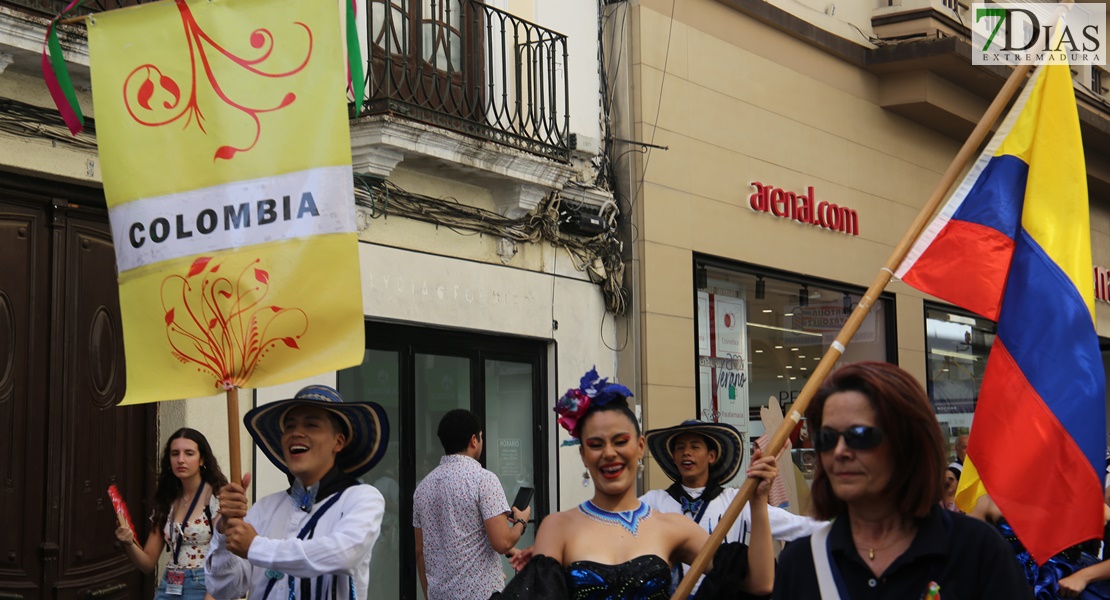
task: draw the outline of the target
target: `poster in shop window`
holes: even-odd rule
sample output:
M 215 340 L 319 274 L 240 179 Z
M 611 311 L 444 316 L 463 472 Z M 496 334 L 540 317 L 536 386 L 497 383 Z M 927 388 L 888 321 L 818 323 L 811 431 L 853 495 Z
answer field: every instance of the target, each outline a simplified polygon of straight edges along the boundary
M 715 345 L 713 356 L 721 358 L 726 358 L 732 355 L 740 355 L 744 350 L 744 341 L 746 330 L 746 313 L 744 300 L 737 298 L 715 294 L 713 299 L 714 303 Z
M 788 314 L 786 327 L 797 332 L 784 337 L 785 343 L 799 345 L 813 345 L 822 344 L 826 347 L 833 341 L 849 318 L 851 311 L 845 311 L 844 302 L 811 303 L 805 307 L 795 305 L 786 307 Z M 877 340 L 878 314 L 881 309 L 881 303 L 875 303 L 865 317 L 853 338 L 854 343 L 869 343 Z
M 712 355 L 708 362 L 712 368 L 713 420 L 734 425 L 746 438 L 748 431 L 749 393 L 747 350 L 748 346 L 745 301 L 739 298 L 714 294 L 712 298 L 713 326 L 712 338 L 713 342 Z
M 711 352 L 710 332 L 711 328 L 709 320 L 709 303 L 710 301 L 708 292 L 697 292 L 698 324 L 698 340 L 699 356 L 709 356 Z
M 699 388 L 700 392 L 699 405 L 701 412 L 698 419 L 708 422 L 717 422 L 713 399 L 715 390 L 713 374 L 713 368 L 706 358 L 701 358 L 699 366 Z

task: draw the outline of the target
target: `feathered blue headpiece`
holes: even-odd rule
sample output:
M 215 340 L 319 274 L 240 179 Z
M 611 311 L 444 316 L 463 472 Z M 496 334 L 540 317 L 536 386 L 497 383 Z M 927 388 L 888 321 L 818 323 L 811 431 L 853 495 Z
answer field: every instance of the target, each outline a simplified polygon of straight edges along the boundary
M 632 392 L 626 387 L 617 383 L 609 383 L 607 378 L 599 379 L 595 366 L 581 378 L 579 387 L 570 389 L 557 401 L 554 411 L 559 415 L 558 422 L 573 438 L 578 439 L 578 422 L 591 405 L 603 406 L 618 398 L 629 398 L 633 396 Z

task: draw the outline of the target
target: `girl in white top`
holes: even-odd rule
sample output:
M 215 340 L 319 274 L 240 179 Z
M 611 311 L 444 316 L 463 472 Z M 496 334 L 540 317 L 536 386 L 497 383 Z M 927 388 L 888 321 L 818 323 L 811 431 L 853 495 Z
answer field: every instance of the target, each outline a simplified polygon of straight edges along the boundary
M 162 456 L 158 482 L 155 493 L 151 530 L 144 546 L 138 544 L 129 526 L 117 527 L 116 536 L 131 559 L 143 573 L 153 573 L 163 550 L 169 553 L 169 562 L 156 590 L 155 600 L 211 600 L 205 589 L 204 564 L 212 533 L 212 521 L 219 508 L 214 492 L 227 483 L 205 436 L 195 429 L 183 428 L 175 432 L 167 442 Z

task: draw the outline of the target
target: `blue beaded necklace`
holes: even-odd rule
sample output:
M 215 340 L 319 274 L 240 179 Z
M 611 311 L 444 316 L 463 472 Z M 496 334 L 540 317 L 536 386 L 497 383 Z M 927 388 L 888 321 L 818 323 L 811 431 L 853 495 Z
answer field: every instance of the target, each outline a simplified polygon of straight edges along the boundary
M 579 510 L 588 517 L 603 523 L 618 525 L 630 532 L 633 536 L 637 535 L 640 521 L 648 518 L 651 513 L 651 507 L 641 502 L 637 508 L 633 510 L 613 512 L 602 509 L 593 504 L 590 499 L 579 505 Z

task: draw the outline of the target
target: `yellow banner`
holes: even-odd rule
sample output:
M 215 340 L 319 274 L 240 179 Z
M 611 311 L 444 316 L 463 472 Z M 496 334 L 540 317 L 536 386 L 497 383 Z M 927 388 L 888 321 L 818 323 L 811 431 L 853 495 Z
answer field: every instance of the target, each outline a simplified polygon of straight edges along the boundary
M 341 28 L 335 0 L 180 0 L 154 3 L 99 14 L 89 20 L 89 43 L 98 144 L 118 264 L 127 375 L 126 404 L 211 395 L 231 386 L 261 388 L 360 363 L 364 350 L 363 325 Z

